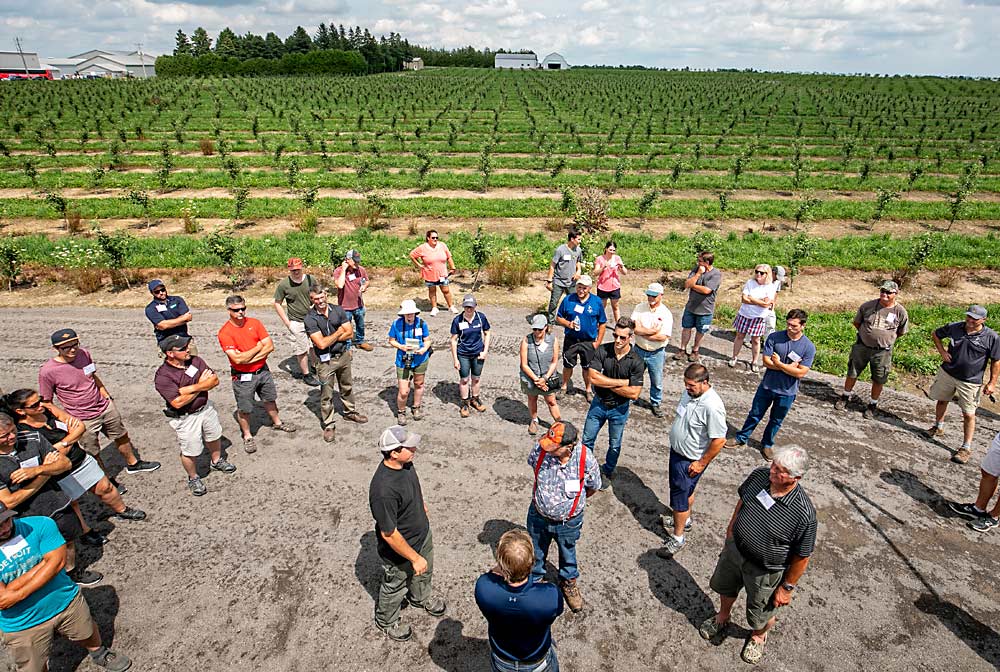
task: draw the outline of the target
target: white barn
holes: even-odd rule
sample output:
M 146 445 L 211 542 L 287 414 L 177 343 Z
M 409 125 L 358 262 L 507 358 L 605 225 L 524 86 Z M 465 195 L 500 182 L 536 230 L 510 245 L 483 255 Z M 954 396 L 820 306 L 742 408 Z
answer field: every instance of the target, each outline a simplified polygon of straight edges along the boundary
M 421 57 L 415 57 L 411 60 L 403 62 L 403 69 L 416 71 L 424 69 L 424 63 Z
M 541 69 L 546 70 L 565 70 L 570 69 L 570 66 L 563 56 L 556 52 L 553 52 L 546 56 L 541 63 Z
M 509 54 L 511 53 L 497 53 L 495 56 L 495 69 L 538 69 L 537 55 L 533 53 Z
M 43 58 L 41 62 L 43 67 L 50 70 L 54 79 L 74 78 L 77 73 L 77 68 L 83 61 L 83 59 L 75 58 Z
M 115 78 L 124 77 L 144 78 L 155 76 L 155 64 L 156 56 L 146 53 L 140 54 L 135 51 L 131 52 L 92 50 L 69 57 L 73 59 L 84 59 L 75 66 L 77 74 L 83 76 L 98 76 Z

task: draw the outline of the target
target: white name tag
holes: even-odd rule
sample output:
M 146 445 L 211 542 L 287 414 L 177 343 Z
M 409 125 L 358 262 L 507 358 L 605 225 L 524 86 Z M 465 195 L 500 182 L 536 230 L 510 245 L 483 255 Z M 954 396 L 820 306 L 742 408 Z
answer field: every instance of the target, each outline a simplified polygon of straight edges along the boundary
M 789 360 L 793 363 L 797 363 L 802 361 L 802 357 L 798 353 L 793 351 L 789 351 L 788 356 Z
M 26 460 L 19 462 L 20 466 L 22 469 L 35 467 L 39 466 L 39 457 L 33 457 Z
M 347 280 L 352 282 L 356 280 L 357 278 L 358 277 L 354 274 L 348 274 L 347 276 Z
M 20 552 L 28 548 L 28 544 L 22 535 L 16 535 L 0 546 L 0 550 L 7 559 L 11 559 Z
M 58 420 L 54 423 L 56 428 L 62 431 L 67 431 L 68 429 L 67 425 L 63 422 Z
M 765 509 L 769 510 L 776 503 L 766 490 L 763 490 L 758 493 L 757 498 L 761 503 Z
M 329 353 L 319 354 L 319 360 L 322 362 L 328 362 L 331 360 L 331 356 Z
M 82 370 L 85 375 L 93 375 L 96 370 L 96 365 L 93 363 L 89 363 L 91 364 L 86 365 Z
M 570 481 L 564 481 L 565 492 L 568 494 L 574 494 L 580 491 L 580 482 L 577 480 Z
M 675 410 L 676 416 L 679 418 L 684 417 L 688 409 L 686 404 L 679 403 Z
M 198 368 L 192 364 L 185 370 L 185 374 L 189 377 L 195 377 L 198 373 Z
M 156 304 L 155 308 L 157 312 L 166 312 L 167 310 L 167 306 L 163 304 Z
M 572 260 L 572 255 L 570 254 L 564 254 L 562 258 L 563 261 L 568 261 Z
M 547 351 L 548 347 L 548 343 L 543 341 L 543 342 L 537 345 L 536 348 L 539 352 L 543 352 Z
M 574 312 L 578 314 L 583 314 L 585 309 L 585 306 L 581 304 L 577 304 L 579 305 L 574 306 Z
M 240 376 L 240 382 L 251 382 L 253 377 L 253 373 L 245 373 Z
M 896 320 L 896 316 L 894 313 L 890 313 L 885 316 L 885 322 L 890 325 L 894 323 Z
M 459 323 L 458 327 L 460 330 L 464 330 L 469 328 L 469 323 L 463 321 Z

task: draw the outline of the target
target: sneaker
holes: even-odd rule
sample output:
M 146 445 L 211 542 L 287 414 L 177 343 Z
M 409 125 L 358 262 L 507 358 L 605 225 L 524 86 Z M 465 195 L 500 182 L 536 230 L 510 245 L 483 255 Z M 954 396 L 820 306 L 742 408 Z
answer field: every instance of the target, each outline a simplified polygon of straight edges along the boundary
M 376 626 L 391 639 L 397 641 L 406 641 L 410 639 L 412 635 L 412 630 L 410 626 L 397 621 L 396 623 L 390 626 L 382 626 L 376 622 Z
M 936 424 L 923 431 L 923 433 L 926 437 L 931 438 L 939 437 L 944 435 L 944 430 L 942 426 Z
M 704 621 L 699 628 L 699 633 L 704 640 L 711 640 L 719 636 L 719 635 L 725 628 L 727 624 L 725 623 L 718 623 L 715 614 Z
M 688 363 L 700 363 L 701 361 L 700 352 L 697 350 L 693 350 L 688 357 Z
M 211 469 L 228 474 L 235 472 L 237 469 L 235 465 L 233 465 L 223 458 L 220 458 L 218 461 L 210 463 Z
M 412 417 L 414 421 L 421 421 L 424 417 L 420 406 L 412 406 L 411 411 Z
M 996 527 L 1000 526 L 1000 519 L 986 515 L 968 523 L 967 524 L 968 527 L 973 530 L 984 533 L 989 531 Z
M 671 558 L 682 549 L 686 542 L 686 539 L 679 540 L 671 534 L 668 536 L 664 545 L 656 551 L 656 555 L 661 558 L 669 559 Z
M 529 423 L 527 432 L 528 431 L 529 435 L 536 435 L 538 431 L 539 427 L 539 423 L 537 418 L 533 418 Z
M 445 600 L 435 594 L 424 603 L 415 603 L 408 595 L 406 601 L 408 605 L 416 608 L 425 610 L 429 614 L 436 617 L 441 617 L 447 612 L 447 606 Z
M 272 430 L 287 433 L 294 433 L 297 429 L 295 426 L 287 422 L 282 423 L 277 425 L 272 425 Z
M 613 478 L 611 474 L 606 473 L 603 468 L 600 470 L 601 482 L 599 488 L 600 491 L 604 491 L 608 490 L 611 486 Z
M 738 440 L 735 436 L 727 439 L 725 445 L 726 448 L 737 448 L 746 446 L 746 442 Z
M 104 668 L 110 672 L 126 672 L 132 666 L 132 661 L 126 656 L 106 649 L 101 656 L 97 657 L 91 656 L 93 663 Z
M 963 518 L 970 520 L 974 520 L 987 516 L 987 512 L 976 509 L 974 503 L 959 503 L 950 501 L 946 504 L 952 512 Z
M 116 479 L 109 477 L 109 480 L 116 489 L 119 495 L 123 495 L 127 494 L 128 490 L 126 486 L 117 482 Z
M 431 311 L 430 310 L 429 316 L 433 317 L 438 315 L 439 311 L 438 307 L 434 306 Z
M 460 416 L 463 418 L 468 418 L 470 415 L 470 405 L 467 400 L 463 400 L 460 407 Z
M 835 410 L 841 411 L 845 410 L 849 401 L 849 396 L 845 395 L 840 395 L 834 404 Z
M 470 403 L 473 409 L 474 409 L 478 412 L 486 412 L 487 408 L 482 402 L 478 396 L 472 396 Z
M 110 542 L 106 536 L 92 529 L 79 537 L 79 541 L 85 545 L 94 546 L 101 546 Z
M 962 446 L 951 456 L 951 461 L 960 464 L 966 464 L 972 455 L 972 450 L 968 447 Z
M 307 385 L 311 387 L 317 387 L 321 386 L 321 383 L 315 375 L 311 373 L 301 376 L 301 381 Z
M 584 605 L 584 601 L 576 579 L 566 579 L 560 581 L 560 587 L 566 603 L 572 612 L 576 613 L 581 611 Z
M 356 345 L 361 350 L 369 352 L 374 350 L 374 346 L 367 342 L 363 342 Z
M 363 424 L 368 422 L 368 418 L 364 415 L 355 411 L 356 412 L 349 412 L 344 414 L 345 419 L 359 424 Z
M 652 405 L 651 410 L 653 416 L 657 418 L 663 418 L 664 414 L 662 410 L 659 405 Z
M 194 496 L 201 496 L 207 494 L 207 488 L 199 477 L 197 477 L 188 480 L 188 486 Z
M 98 572 L 80 568 L 78 567 L 68 573 L 71 579 L 79 586 L 86 587 L 96 585 L 101 582 L 104 578 L 102 574 Z
M 453 314 L 457 314 L 460 312 L 456 306 L 452 305 L 450 308 L 450 310 Z
M 750 368 L 751 372 L 756 374 L 761 372 L 761 366 L 758 365 L 754 363 L 750 365 Z
M 741 658 L 747 663 L 751 665 L 757 665 L 763 657 L 766 640 L 762 642 L 751 636 L 747 638 L 741 653 Z
M 110 516 L 126 520 L 139 521 L 146 519 L 146 513 L 143 511 L 128 505 L 123 511 L 114 513 Z
M 255 440 L 255 438 L 251 436 L 252 437 L 243 437 L 243 444 L 245 452 L 249 454 L 253 453 L 257 451 L 257 446 Z
M 407 424 L 407 417 L 406 413 L 405 409 L 396 413 L 397 425 L 404 426 Z
M 323 429 L 323 434 L 322 434 L 324 442 L 331 443 L 335 440 L 335 426 L 328 426 Z
M 126 473 L 131 474 L 146 472 L 152 472 L 158 470 L 161 466 L 160 462 L 140 460 L 133 464 L 126 466 Z
M 737 359 L 733 358 L 729 360 L 728 359 L 727 365 L 731 368 L 735 367 L 737 363 Z
M 862 414 L 865 419 L 876 419 L 879 415 L 879 411 L 877 405 L 869 403 L 864 409 Z
M 673 518 L 672 514 L 661 514 L 661 524 L 664 530 L 668 535 L 673 534 L 674 529 Z M 693 517 L 689 515 L 684 527 L 684 532 L 687 533 L 693 528 Z

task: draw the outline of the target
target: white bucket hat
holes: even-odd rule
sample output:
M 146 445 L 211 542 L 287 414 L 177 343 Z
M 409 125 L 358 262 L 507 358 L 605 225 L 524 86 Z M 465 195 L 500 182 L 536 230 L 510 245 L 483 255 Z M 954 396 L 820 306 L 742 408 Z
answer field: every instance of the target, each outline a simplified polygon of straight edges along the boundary
M 396 314 L 401 316 L 409 314 L 417 314 L 421 312 L 417 307 L 414 300 L 408 299 L 401 302 L 400 309 Z

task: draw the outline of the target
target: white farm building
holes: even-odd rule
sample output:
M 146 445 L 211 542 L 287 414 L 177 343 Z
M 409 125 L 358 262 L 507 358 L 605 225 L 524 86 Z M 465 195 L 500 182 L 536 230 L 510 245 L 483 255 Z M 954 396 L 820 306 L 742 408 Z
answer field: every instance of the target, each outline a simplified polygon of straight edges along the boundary
M 495 56 L 495 69 L 535 69 L 539 68 L 536 54 L 532 53 L 521 53 L 517 54 L 509 53 L 497 53 Z
M 82 59 L 76 67 L 76 71 L 79 76 L 96 76 L 114 78 L 130 77 L 139 78 L 145 78 L 155 76 L 155 64 L 156 56 L 146 53 L 119 51 L 92 50 L 69 57 L 73 59 Z
M 543 60 L 540 67 L 544 70 L 566 70 L 570 68 L 570 66 L 563 56 L 556 52 L 553 52 L 546 56 Z

